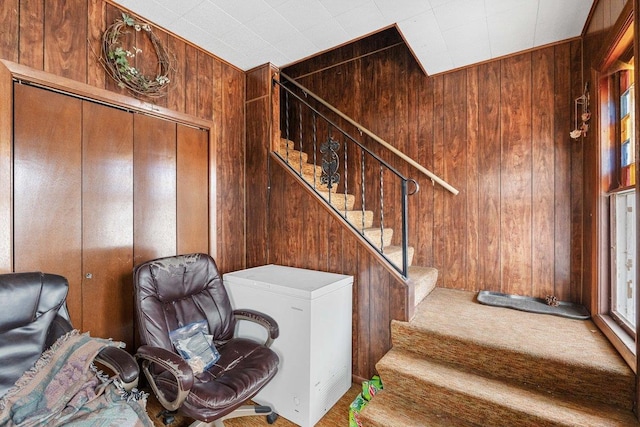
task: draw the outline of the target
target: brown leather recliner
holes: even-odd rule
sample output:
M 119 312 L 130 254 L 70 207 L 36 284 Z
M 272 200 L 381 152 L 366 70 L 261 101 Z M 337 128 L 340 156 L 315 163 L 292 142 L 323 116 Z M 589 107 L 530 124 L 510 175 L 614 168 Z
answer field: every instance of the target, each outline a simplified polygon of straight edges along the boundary
M 4 395 L 26 371 L 31 369 L 43 353 L 60 337 L 73 329 L 66 306 L 66 298 L 68 290 L 68 282 L 63 276 L 38 272 L 0 274 L 0 396 Z M 118 374 L 126 389 L 131 390 L 137 385 L 139 369 L 135 359 L 123 350 L 116 347 L 105 347 L 95 360 Z
M 157 259 L 143 263 L 134 269 L 134 293 L 141 345 L 135 355 L 142 361 L 142 368 L 157 398 L 165 409 L 166 424 L 176 412 L 202 422 L 201 425 L 224 426 L 222 419 L 250 415 L 264 415 L 271 425 L 278 415 L 268 407 L 242 404 L 257 393 L 273 378 L 277 371 L 279 360 L 275 352 L 268 347 L 278 335 L 278 325 L 271 317 L 255 311 L 233 309 L 214 260 L 208 254 L 190 254 Z M 216 363 L 200 373 L 194 373 L 190 366 L 176 351 L 169 333 L 180 328 L 203 320 L 207 322 L 209 332 L 220 355 Z M 263 325 L 269 332 L 265 344 L 233 336 L 237 320 L 249 320 Z

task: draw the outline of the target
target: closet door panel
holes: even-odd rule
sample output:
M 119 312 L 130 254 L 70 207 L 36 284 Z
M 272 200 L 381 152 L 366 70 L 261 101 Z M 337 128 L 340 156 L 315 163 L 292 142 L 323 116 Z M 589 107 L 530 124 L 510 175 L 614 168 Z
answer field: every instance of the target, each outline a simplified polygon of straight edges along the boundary
M 31 86 L 14 83 L 14 272 L 40 271 L 62 275 L 69 281 L 70 286 L 67 301 L 72 323 L 78 327 L 82 324 L 82 295 L 81 291 L 82 275 L 81 254 L 82 248 L 81 185 L 82 101 L 74 98 Z
M 177 225 L 178 253 L 184 253 L 202 252 L 209 253 L 209 190 L 208 183 L 209 179 L 208 160 L 208 132 L 178 124 L 177 129 L 177 168 L 178 172 L 177 185 L 178 200 L 177 205 Z M 240 211 L 237 215 L 244 215 Z
M 83 292 L 84 314 L 82 328 L 93 335 L 123 341 L 131 350 L 133 342 L 133 291 L 132 287 L 133 243 L 133 115 L 120 110 L 89 102 L 83 102 L 83 192 L 82 197 L 83 219 L 83 271 L 84 275 Z
M 139 114 L 134 116 L 134 186 L 134 265 L 159 257 L 176 255 L 176 123 Z

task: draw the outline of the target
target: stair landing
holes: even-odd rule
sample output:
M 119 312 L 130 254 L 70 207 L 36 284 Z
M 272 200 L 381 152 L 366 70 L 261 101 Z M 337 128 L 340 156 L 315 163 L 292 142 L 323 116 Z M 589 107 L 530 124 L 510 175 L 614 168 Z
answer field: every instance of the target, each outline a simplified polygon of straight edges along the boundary
M 401 417 L 415 421 L 412 425 L 442 425 L 432 421 L 433 417 L 446 423 L 447 416 L 460 420 L 456 425 L 493 425 L 632 426 L 639 425 L 631 410 L 635 385 L 635 375 L 593 322 L 524 312 L 479 304 L 476 300 L 476 293 L 437 288 L 416 308 L 415 317 L 409 322 L 392 321 L 393 348 L 376 365 L 385 387 L 364 410 L 361 415 L 367 421 L 364 425 L 400 425 L 401 419 L 394 416 L 392 408 L 402 401 L 412 401 Z

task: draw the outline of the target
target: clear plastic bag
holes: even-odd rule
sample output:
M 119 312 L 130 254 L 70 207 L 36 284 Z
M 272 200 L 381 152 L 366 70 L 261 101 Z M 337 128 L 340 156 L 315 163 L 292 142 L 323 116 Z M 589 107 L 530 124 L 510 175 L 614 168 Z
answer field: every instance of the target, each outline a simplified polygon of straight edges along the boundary
M 212 337 L 208 333 L 208 326 L 205 320 L 186 325 L 170 332 L 170 338 L 174 346 L 178 352 L 189 365 L 195 374 L 201 373 L 213 365 L 219 359 L 220 355 L 212 341 Z

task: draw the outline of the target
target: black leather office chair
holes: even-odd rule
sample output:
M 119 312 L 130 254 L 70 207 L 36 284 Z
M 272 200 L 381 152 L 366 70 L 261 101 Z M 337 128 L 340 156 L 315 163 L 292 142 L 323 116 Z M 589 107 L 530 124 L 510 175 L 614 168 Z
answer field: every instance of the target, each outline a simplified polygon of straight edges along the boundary
M 66 298 L 68 290 L 68 281 L 62 276 L 37 272 L 0 274 L 0 396 L 4 395 L 26 371 L 30 370 L 45 351 L 60 337 L 73 329 L 66 306 Z M 137 385 L 139 369 L 135 359 L 121 348 L 115 347 L 105 347 L 94 360 L 118 374 L 126 390 L 131 390 Z
M 141 345 L 136 355 L 142 362 L 142 368 L 157 398 L 165 409 L 165 423 L 171 422 L 172 414 L 179 413 L 199 421 L 202 425 L 223 426 L 223 419 L 249 415 L 266 415 L 268 423 L 273 423 L 278 415 L 268 407 L 248 405 L 243 405 L 273 378 L 277 371 L 279 360 L 275 352 L 268 348 L 272 340 L 278 337 L 278 325 L 268 316 L 251 310 L 233 310 L 215 262 L 208 254 L 190 254 L 157 259 L 143 263 L 134 269 L 134 292 Z M 190 366 L 177 352 L 170 336 L 171 332 L 182 327 L 205 320 L 220 357 L 213 365 L 200 373 L 194 373 Z M 233 338 L 237 320 L 249 320 L 259 323 L 267 329 L 269 338 L 264 344 L 247 339 Z

